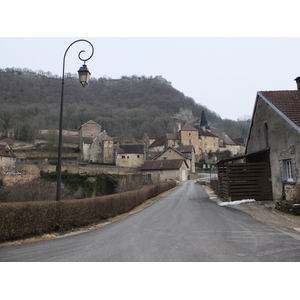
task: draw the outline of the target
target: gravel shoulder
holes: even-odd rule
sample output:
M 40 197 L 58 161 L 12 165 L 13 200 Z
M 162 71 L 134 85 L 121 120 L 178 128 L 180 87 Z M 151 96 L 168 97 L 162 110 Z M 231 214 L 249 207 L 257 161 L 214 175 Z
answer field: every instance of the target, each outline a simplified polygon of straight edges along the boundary
M 250 202 L 244 203 L 237 205 L 231 205 L 230 207 L 244 212 L 250 215 L 254 218 L 263 223 L 267 224 L 275 229 L 295 238 L 300 240 L 300 216 L 296 216 L 279 211 L 275 209 L 275 201 L 256 201 L 254 202 Z M 212 201 L 219 202 L 221 201 L 207 185 L 205 188 Z

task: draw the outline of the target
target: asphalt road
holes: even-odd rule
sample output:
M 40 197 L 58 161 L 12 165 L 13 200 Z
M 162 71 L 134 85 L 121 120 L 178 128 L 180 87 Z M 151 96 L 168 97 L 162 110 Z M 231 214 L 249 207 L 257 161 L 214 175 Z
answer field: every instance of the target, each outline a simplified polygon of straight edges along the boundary
M 220 206 L 216 203 L 210 200 L 204 188 L 194 181 L 189 181 L 182 184 L 176 189 L 167 194 L 148 207 L 126 218 L 97 229 L 75 235 L 27 244 L 4 247 L 0 247 L 0 261 L 67 262 L 134 262 L 138 261 L 143 262 L 217 262 L 278 261 L 300 261 L 300 241 L 284 234 L 267 225 L 260 222 L 243 212 L 229 207 Z

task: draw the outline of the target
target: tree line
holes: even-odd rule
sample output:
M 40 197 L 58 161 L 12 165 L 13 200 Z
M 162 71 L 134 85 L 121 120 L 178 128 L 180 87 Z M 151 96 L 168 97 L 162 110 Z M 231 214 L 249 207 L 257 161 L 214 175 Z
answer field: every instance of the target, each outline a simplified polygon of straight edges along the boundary
M 159 76 L 153 77 L 124 76 L 120 79 L 100 78 L 92 78 L 88 86 L 84 90 L 79 83 L 76 74 L 66 74 L 64 96 L 64 111 L 63 128 L 69 130 L 76 130 L 87 121 L 91 119 L 98 123 L 107 131 L 110 136 L 122 138 L 126 137 L 130 139 L 140 139 L 146 133 L 163 134 L 174 131 L 175 122 L 173 117 L 182 108 L 191 110 L 196 119 L 200 117 L 203 109 L 211 126 L 217 131 L 224 131 L 234 137 L 246 137 L 249 121 L 222 120 L 216 113 L 197 103 L 191 98 L 186 96 L 181 92 L 173 88 L 169 82 Z M 8 68 L 0 70 L 0 138 L 11 136 L 15 139 L 23 141 L 31 141 L 36 138 L 40 129 L 48 129 L 53 130 L 58 128 L 60 103 L 61 77 L 52 75 L 50 72 L 34 71 L 27 69 Z

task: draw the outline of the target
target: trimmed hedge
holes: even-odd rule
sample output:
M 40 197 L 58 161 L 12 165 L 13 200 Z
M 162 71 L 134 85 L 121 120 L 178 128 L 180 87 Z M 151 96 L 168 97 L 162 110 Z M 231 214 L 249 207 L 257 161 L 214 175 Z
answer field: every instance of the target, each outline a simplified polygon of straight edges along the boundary
M 275 209 L 288 213 L 295 215 L 300 215 L 300 205 L 294 204 L 290 202 L 283 200 L 279 200 L 281 201 L 277 201 L 275 205 Z
M 138 205 L 172 188 L 176 185 L 175 181 L 169 181 L 148 186 L 144 186 L 137 190 L 116 194 L 99 197 L 90 198 L 75 200 L 49 201 L 43 201 L 8 203 L 0 203 L 0 242 L 17 239 L 70 229 L 87 225 L 101 220 L 110 218 L 129 211 Z

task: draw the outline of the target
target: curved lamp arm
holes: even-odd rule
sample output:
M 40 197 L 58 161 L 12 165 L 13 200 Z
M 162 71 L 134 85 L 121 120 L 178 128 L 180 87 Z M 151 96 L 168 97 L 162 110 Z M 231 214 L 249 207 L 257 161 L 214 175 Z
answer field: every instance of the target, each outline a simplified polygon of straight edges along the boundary
M 93 56 L 94 52 L 94 48 L 92 44 L 88 41 L 84 39 L 79 39 L 70 44 L 69 46 L 66 50 L 63 59 L 62 85 L 61 92 L 60 112 L 59 131 L 59 138 L 58 155 L 57 176 L 57 190 L 56 199 L 57 201 L 61 200 L 61 177 L 62 155 L 62 131 L 63 109 L 63 105 L 64 85 L 65 63 L 66 55 L 71 46 L 79 42 L 84 42 L 88 43 L 91 47 L 92 51 L 91 55 L 87 58 L 82 58 L 81 55 L 86 50 L 81 50 L 78 55 L 79 59 L 84 62 L 84 66 L 80 68 L 79 73 L 80 81 L 83 87 L 88 83 L 89 76 L 90 74 L 85 64 L 86 60 L 87 61 Z M 81 73 L 86 73 L 84 74 Z

